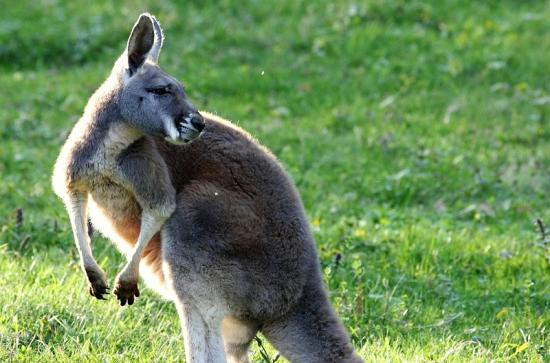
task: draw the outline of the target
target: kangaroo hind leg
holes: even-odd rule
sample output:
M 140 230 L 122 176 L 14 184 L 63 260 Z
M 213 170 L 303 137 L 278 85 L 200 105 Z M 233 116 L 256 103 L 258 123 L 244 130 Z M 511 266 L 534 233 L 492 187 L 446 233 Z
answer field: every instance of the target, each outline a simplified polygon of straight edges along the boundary
M 249 363 L 248 354 L 248 350 L 251 342 L 258 330 L 258 325 L 254 323 L 240 320 L 232 317 L 226 317 L 222 323 L 222 334 L 224 341 L 225 350 L 228 361 L 228 363 Z
M 311 363 L 359 363 L 364 362 L 354 351 L 349 338 L 331 307 L 319 277 L 309 281 L 304 288 L 303 294 L 294 307 L 283 316 L 262 326 L 262 332 L 274 347 L 278 349 L 283 356 L 292 362 Z
M 185 346 L 186 360 L 187 363 L 202 363 L 206 362 L 213 363 L 226 363 L 223 341 L 221 334 L 221 320 L 223 319 L 216 314 L 210 314 L 210 312 L 200 308 L 192 303 L 177 301 L 176 305 L 182 325 Z

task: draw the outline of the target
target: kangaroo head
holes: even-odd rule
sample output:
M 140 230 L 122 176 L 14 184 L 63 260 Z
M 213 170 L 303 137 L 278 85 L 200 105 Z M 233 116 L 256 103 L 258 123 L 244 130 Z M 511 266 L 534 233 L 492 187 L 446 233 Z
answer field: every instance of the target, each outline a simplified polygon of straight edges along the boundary
M 123 82 L 118 97 L 119 106 L 122 117 L 133 127 L 149 135 L 160 136 L 173 143 L 179 144 L 187 142 L 197 137 L 205 126 L 203 118 L 188 100 L 183 87 L 180 82 L 163 71 L 158 64 L 158 58 L 163 42 L 164 36 L 159 23 L 152 15 L 146 13 L 141 15 L 135 24 L 128 39 L 127 48 L 120 60 L 122 65 L 117 70 L 122 73 Z

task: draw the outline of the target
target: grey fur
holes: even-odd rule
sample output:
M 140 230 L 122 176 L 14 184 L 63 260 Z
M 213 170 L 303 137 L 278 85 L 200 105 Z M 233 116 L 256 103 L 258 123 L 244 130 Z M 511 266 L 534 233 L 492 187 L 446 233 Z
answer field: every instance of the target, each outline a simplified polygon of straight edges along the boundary
M 209 114 L 203 119 L 187 100 L 180 84 L 161 70 L 156 63 L 163 40 L 162 30 L 155 18 L 143 13 L 132 30 L 126 51 L 116 63 L 110 76 L 91 98 L 82 117 L 76 125 L 62 149 L 54 168 L 53 187 L 66 204 L 84 269 L 90 282 L 90 292 L 100 299 L 107 291 L 106 278 L 91 254 L 85 221 L 89 210 L 95 228 L 114 241 L 130 260 L 115 281 L 115 293 L 122 304 L 131 304 L 139 294 L 137 286 L 139 271 L 150 286 L 174 302 L 180 315 L 185 339 L 187 362 L 247 362 L 248 345 L 259 330 L 292 362 L 361 362 L 330 304 L 323 286 L 318 258 L 301 201 L 290 179 L 274 156 L 243 130 L 222 119 Z M 169 84 L 170 96 L 153 95 L 146 90 Z M 204 122 L 207 126 L 201 136 L 197 138 Z

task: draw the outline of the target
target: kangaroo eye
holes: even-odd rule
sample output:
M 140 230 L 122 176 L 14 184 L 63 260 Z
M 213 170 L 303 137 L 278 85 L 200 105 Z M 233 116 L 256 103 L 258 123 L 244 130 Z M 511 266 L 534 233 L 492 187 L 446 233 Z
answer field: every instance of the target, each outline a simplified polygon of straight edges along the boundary
M 170 92 L 169 87 L 165 86 L 164 87 L 152 88 L 146 90 L 149 92 L 158 95 L 164 95 L 169 93 Z

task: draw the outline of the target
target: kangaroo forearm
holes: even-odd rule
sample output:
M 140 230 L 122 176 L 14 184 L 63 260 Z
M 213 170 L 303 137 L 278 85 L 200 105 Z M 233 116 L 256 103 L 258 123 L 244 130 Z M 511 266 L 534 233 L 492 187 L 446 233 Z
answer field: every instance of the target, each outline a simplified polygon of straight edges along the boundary
M 73 192 L 68 196 L 66 205 L 70 220 L 74 238 L 80 257 L 81 263 L 83 268 L 86 268 L 96 264 L 96 263 L 91 250 L 87 228 L 87 204 L 88 198 L 87 193 L 81 192 Z
M 128 256 L 128 263 L 124 270 L 128 270 L 129 276 L 134 277 L 137 281 L 139 270 L 139 264 L 145 248 L 154 235 L 159 232 L 162 225 L 166 220 L 167 218 L 150 212 L 146 210 L 142 214 L 140 232 L 135 246 L 130 256 Z
M 132 305 L 135 297 L 139 296 L 138 282 L 139 278 L 139 264 L 145 248 L 149 242 L 160 229 L 166 220 L 167 216 L 160 216 L 148 210 L 144 210 L 141 219 L 141 227 L 137 242 L 130 256 L 128 256 L 128 262 L 116 279 L 114 293 L 122 305 L 128 304 Z
M 90 285 L 89 291 L 91 295 L 99 299 L 104 299 L 103 296 L 108 291 L 108 286 L 105 275 L 95 260 L 91 250 L 90 241 L 87 229 L 87 210 L 88 194 L 85 192 L 70 192 L 65 199 L 67 210 L 69 215 L 74 237 L 80 256 L 81 266 L 86 275 Z

